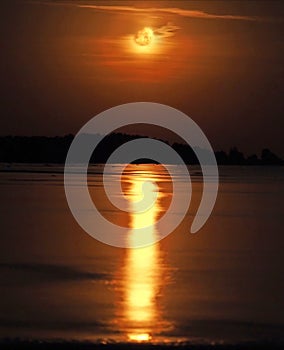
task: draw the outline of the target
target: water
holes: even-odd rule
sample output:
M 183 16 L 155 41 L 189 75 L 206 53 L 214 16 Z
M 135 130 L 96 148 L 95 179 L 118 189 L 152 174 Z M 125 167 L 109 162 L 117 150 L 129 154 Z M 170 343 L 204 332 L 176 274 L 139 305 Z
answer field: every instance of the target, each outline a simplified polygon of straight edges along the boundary
M 169 236 L 155 245 L 139 249 L 123 249 L 110 247 L 95 240 L 83 231 L 74 220 L 67 205 L 64 193 L 62 166 L 30 165 L 15 165 L 8 167 L 3 164 L 0 168 L 6 172 L 0 172 L 0 214 L 1 224 L 0 247 L 1 294 L 0 311 L 0 338 L 80 340 L 89 340 L 95 342 L 143 342 L 169 344 L 210 344 L 214 343 L 237 344 L 249 341 L 259 343 L 267 341 L 278 342 L 284 341 L 283 333 L 284 309 L 283 253 L 284 195 L 284 168 L 220 167 L 221 181 L 216 206 L 207 224 L 195 236 L 188 233 L 202 194 L 202 177 L 198 168 L 194 167 L 190 169 L 193 181 L 192 203 L 182 224 Z M 123 180 L 123 187 L 130 208 L 135 209 L 140 193 L 141 182 L 150 177 L 159 185 L 160 193 L 156 203 L 146 215 L 120 213 L 105 197 L 102 184 L 102 166 L 90 166 L 89 189 L 93 199 L 102 214 L 115 223 L 129 227 L 129 240 L 139 240 L 132 229 L 146 222 L 153 223 L 167 210 L 171 199 L 171 181 L 164 169 L 156 165 L 134 165 L 128 167 Z M 179 187 L 178 196 L 183 196 L 184 174 L 178 173 Z M 159 235 L 154 225 L 143 232 L 154 238 Z M 118 181 L 117 172 L 120 166 L 116 165 L 110 175 L 112 181 Z

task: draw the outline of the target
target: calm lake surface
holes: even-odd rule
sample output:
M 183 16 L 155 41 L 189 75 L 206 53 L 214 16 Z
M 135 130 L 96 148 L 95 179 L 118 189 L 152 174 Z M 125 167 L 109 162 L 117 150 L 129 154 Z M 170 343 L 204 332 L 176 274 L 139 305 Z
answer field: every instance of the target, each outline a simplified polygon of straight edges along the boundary
M 191 206 L 181 225 L 165 239 L 149 247 L 137 249 L 124 249 L 111 247 L 97 241 L 84 232 L 75 221 L 67 205 L 64 191 L 63 166 L 22 165 L 6 166 L 2 164 L 0 168 L 0 216 L 1 224 L 0 247 L 1 294 L 0 309 L 0 338 L 83 340 L 107 342 L 132 342 L 175 343 L 184 342 L 201 344 L 214 343 L 239 343 L 249 341 L 283 341 L 284 319 L 283 239 L 284 211 L 284 168 L 248 167 L 221 167 L 219 193 L 214 211 L 205 226 L 196 234 L 190 234 L 189 230 L 202 194 L 202 176 L 197 167 L 190 168 L 193 189 Z M 171 199 L 172 186 L 167 172 L 160 165 L 131 165 L 125 172 L 122 186 L 131 207 L 139 193 L 140 184 L 146 179 L 154 179 L 159 186 L 160 194 L 156 203 L 147 217 L 135 214 L 129 215 L 119 211 L 105 198 L 102 180 L 102 166 L 90 166 L 89 190 L 96 205 L 102 214 L 111 221 L 129 227 L 129 239 L 137 239 L 132 230 L 146 220 L 154 223 L 166 211 Z M 179 185 L 178 196 L 184 196 L 183 186 L 188 179 L 177 168 Z M 117 174 L 121 166 L 115 164 L 109 178 L 112 182 L 119 181 Z M 147 234 L 154 236 L 158 234 L 153 226 Z

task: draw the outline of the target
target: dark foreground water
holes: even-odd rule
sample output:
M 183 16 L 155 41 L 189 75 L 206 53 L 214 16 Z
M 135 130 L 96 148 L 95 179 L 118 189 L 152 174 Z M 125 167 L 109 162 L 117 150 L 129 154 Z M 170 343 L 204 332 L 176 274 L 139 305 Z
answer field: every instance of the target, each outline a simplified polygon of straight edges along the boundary
M 283 278 L 284 168 L 225 167 L 220 169 L 221 179 L 219 194 L 214 211 L 206 225 L 195 236 L 188 233 L 202 193 L 202 177 L 198 168 L 192 168 L 193 187 L 192 204 L 182 224 L 167 238 L 150 247 L 138 249 L 123 249 L 107 246 L 93 239 L 80 228 L 72 216 L 65 200 L 62 167 L 31 165 L 9 167 L 0 165 L 0 216 L 1 224 L 0 247 L 1 296 L 0 305 L 0 346 L 9 349 L 26 348 L 87 348 L 143 348 L 177 347 L 205 349 L 210 348 L 280 348 L 284 342 L 284 283 Z M 147 165 L 128 166 L 124 180 L 124 189 L 130 204 L 137 194 L 141 182 L 150 177 L 159 184 L 161 196 L 149 216 L 142 217 L 125 215 L 112 206 L 105 198 L 102 185 L 101 166 L 90 167 L 89 189 L 96 205 L 104 216 L 115 223 L 129 226 L 129 238 L 134 240 L 132 228 L 144 222 L 160 217 L 167 209 L 171 196 L 171 181 L 161 166 Z M 178 195 L 183 196 L 183 183 L 188 179 L 177 170 L 179 183 Z M 116 174 L 120 166 L 114 166 L 110 177 L 111 181 L 118 181 Z M 150 235 L 157 234 L 153 225 Z

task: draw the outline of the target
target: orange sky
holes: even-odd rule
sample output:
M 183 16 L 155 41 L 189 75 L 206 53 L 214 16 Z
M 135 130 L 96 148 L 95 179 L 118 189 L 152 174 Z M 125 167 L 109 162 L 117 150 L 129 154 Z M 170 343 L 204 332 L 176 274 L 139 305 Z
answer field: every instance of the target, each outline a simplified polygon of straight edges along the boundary
M 216 149 L 227 149 L 235 144 L 246 152 L 257 152 L 263 147 L 270 147 L 284 157 L 284 149 L 282 140 L 283 120 L 283 51 L 284 7 L 280 1 L 124 1 L 27 1 L 13 2 L 4 0 L 0 6 L 3 19 L 0 25 L 2 54 L 0 59 L 1 87 L 1 115 L 0 126 L 1 134 L 52 135 L 62 135 L 70 132 L 75 133 L 89 119 L 98 112 L 121 103 L 143 101 L 151 101 L 168 104 L 188 114 L 201 126 Z M 135 34 L 145 27 L 150 27 L 154 33 L 154 41 L 148 51 L 134 43 Z

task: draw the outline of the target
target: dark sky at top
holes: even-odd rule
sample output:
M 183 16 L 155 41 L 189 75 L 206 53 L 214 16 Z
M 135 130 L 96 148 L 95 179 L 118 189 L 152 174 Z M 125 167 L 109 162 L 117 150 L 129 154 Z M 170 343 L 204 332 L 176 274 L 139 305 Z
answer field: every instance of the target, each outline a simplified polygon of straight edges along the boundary
M 61 135 L 77 132 L 84 123 L 99 112 L 122 103 L 141 101 L 152 101 L 170 105 L 190 115 L 202 128 L 215 149 L 227 149 L 231 146 L 237 146 L 247 153 L 258 152 L 264 147 L 268 147 L 283 157 L 284 153 L 283 135 L 284 131 L 283 103 L 284 97 L 284 2 L 279 1 L 21 1 L 1 0 L 0 5 L 1 20 L 0 25 L 0 90 L 0 135 Z M 133 41 L 133 36 L 144 27 L 151 27 L 156 34 L 156 40 L 149 52 L 143 52 Z

